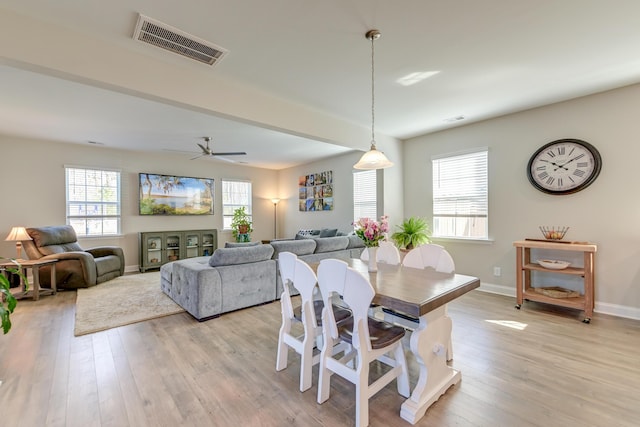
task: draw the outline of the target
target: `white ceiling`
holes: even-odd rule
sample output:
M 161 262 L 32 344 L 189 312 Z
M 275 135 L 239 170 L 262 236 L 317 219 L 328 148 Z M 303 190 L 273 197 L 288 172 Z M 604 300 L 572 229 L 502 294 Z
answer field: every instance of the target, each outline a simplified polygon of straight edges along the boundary
M 69 30 L 89 35 L 111 45 L 182 67 L 185 79 L 204 70 L 228 82 L 368 129 L 371 124 L 370 42 L 363 36 L 368 29 L 377 28 L 383 35 L 376 43 L 376 133 L 402 139 L 640 82 L 640 24 L 640 0 L 454 0 L 450 1 L 294 0 L 197 1 L 111 0 L 0 0 L 0 13 L 4 9 Z M 291 133 L 277 126 L 258 127 L 184 106 L 180 107 L 30 71 L 35 68 L 8 58 L 0 45 L 0 133 L 75 143 L 98 142 L 111 147 L 139 150 L 192 150 L 201 136 L 212 136 L 214 151 L 247 151 L 242 159 L 252 166 L 279 169 L 350 151 L 355 147 L 367 148 L 368 142 L 317 141 L 296 131 Z M 138 12 L 229 50 L 228 54 L 217 66 L 209 67 L 134 41 L 132 36 Z M 396 81 L 411 72 L 440 71 L 435 76 L 405 88 Z M 445 120 L 462 115 L 466 119 L 452 124 Z M 51 52 L 63 51 L 65 46 L 50 46 Z

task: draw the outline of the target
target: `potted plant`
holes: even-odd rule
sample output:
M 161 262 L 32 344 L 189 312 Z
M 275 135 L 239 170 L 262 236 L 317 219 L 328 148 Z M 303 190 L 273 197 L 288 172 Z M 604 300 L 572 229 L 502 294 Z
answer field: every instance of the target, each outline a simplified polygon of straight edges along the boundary
M 392 234 L 391 238 L 400 249 L 410 250 L 420 245 L 425 244 L 430 242 L 430 229 L 426 220 L 419 217 L 411 217 L 406 219 L 400 224 L 396 226 L 397 231 Z
M 11 283 L 4 273 L 0 272 L 0 316 L 3 333 L 6 334 L 11 330 L 11 323 L 10 316 L 13 312 L 17 304 L 17 300 L 10 291 Z M 25 293 L 28 289 L 28 281 L 21 271 L 21 267 L 18 261 L 11 259 L 10 261 L 17 266 L 14 268 L 6 268 L 6 271 L 20 276 L 24 282 L 25 286 Z
M 233 217 L 231 225 L 233 235 L 237 243 L 238 242 L 249 242 L 250 240 L 249 234 L 253 231 L 252 227 L 252 223 L 250 220 L 250 216 L 245 212 L 245 207 L 241 207 L 234 210 Z

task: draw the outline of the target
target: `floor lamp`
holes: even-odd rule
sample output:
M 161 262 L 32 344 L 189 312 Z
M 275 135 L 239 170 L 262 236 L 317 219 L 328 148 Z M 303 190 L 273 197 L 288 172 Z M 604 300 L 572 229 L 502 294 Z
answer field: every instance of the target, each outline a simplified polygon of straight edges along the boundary
M 274 205 L 274 239 L 277 239 L 277 205 L 281 199 L 277 198 L 270 199 Z

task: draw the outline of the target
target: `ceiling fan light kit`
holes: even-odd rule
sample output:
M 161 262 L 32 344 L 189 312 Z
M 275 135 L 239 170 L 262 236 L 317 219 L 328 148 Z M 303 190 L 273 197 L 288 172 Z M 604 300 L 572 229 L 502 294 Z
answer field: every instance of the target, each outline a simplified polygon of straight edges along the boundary
M 356 169 L 367 170 L 388 168 L 394 165 L 384 154 L 384 153 L 376 149 L 375 134 L 375 105 L 374 52 L 374 41 L 380 37 L 381 35 L 380 31 L 373 29 L 375 30 L 369 30 L 365 35 L 366 38 L 371 41 L 371 115 L 372 119 L 371 134 L 371 144 L 370 151 L 366 152 L 353 167 Z

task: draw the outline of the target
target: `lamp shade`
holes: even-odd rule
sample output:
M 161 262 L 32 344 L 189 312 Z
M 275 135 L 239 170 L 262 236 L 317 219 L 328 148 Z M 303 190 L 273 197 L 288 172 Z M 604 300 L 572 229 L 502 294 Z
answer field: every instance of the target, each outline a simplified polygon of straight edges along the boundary
M 278 198 L 272 198 L 271 200 L 274 205 L 277 205 L 280 201 L 280 199 Z
M 372 144 L 370 151 L 364 153 L 358 162 L 353 167 L 356 169 L 367 170 L 380 169 L 387 168 L 393 166 L 392 162 L 388 160 L 384 153 L 376 149 L 375 145 Z
M 9 234 L 6 238 L 5 241 L 17 241 L 32 240 L 32 239 L 26 231 L 25 227 L 12 227 L 12 228 Z

